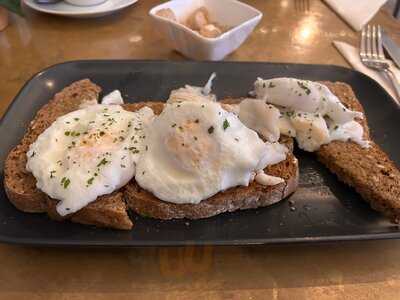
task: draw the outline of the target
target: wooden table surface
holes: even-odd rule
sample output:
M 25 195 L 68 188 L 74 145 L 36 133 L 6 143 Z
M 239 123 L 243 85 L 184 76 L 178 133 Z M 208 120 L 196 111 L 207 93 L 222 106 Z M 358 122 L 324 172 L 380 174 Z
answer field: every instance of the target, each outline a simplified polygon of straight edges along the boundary
M 0 299 L 9 299 L 192 299 L 400 299 L 400 241 L 368 241 L 317 245 L 226 247 L 194 247 L 126 249 L 73 249 L 35 248 L 5 245 L 0 245 Z M 140 0 L 137 4 L 114 15 L 97 19 L 78 20 L 45 15 L 26 10 L 26 18 L 12 17 L 10 26 L 0 34 L 0 116 L 4 112 L 22 85 L 35 73 L 48 66 L 68 60 L 85 59 L 160 59 L 181 60 L 186 59 L 168 48 L 153 29 L 147 13 L 149 8 L 161 1 L 149 0 Z M 225 60 L 242 60 L 331 64 L 349 66 L 331 44 L 333 40 L 342 40 L 358 45 L 358 34 L 352 30 L 333 12 L 320 1 L 312 0 L 307 11 L 295 5 L 295 0 L 252 0 L 247 2 L 264 12 L 263 20 L 243 46 Z M 371 22 L 382 25 L 400 42 L 400 25 L 385 10 L 381 10 Z

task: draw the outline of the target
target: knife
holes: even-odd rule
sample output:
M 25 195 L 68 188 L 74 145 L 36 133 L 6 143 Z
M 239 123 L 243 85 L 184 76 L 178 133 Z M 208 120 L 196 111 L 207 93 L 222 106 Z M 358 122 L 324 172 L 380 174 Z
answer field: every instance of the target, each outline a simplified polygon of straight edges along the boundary
M 398 67 L 400 68 L 400 46 L 397 45 L 386 33 L 387 32 L 382 31 L 382 40 L 384 48 L 385 48 L 390 56 Z

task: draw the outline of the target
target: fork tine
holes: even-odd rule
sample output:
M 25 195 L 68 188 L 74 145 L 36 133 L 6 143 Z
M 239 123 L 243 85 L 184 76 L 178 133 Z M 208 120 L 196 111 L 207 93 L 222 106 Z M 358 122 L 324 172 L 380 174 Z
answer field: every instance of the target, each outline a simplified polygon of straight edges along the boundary
M 366 57 L 370 59 L 371 57 L 372 59 L 371 46 L 371 29 L 370 25 L 367 25 L 366 40 Z
M 385 59 L 385 56 L 383 51 L 382 40 L 381 26 L 379 24 L 378 26 L 377 31 L 377 35 L 378 51 L 378 55 L 379 59 Z
M 372 56 L 374 59 L 378 59 L 377 44 L 377 26 L 373 25 L 372 28 L 372 40 L 371 38 L 372 46 Z
M 365 49 L 366 41 L 366 27 L 363 27 L 362 30 L 360 42 L 360 55 L 361 59 L 365 59 L 366 57 L 366 47 Z

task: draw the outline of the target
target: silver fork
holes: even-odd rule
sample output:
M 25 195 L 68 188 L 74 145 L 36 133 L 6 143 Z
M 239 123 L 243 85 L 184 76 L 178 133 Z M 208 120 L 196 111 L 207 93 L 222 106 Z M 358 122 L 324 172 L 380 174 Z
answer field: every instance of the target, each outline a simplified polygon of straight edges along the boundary
M 368 67 L 376 70 L 383 73 L 387 77 L 390 79 L 395 89 L 398 96 L 400 97 L 400 86 L 390 68 L 390 66 L 384 55 L 382 44 L 381 31 L 381 25 L 375 26 L 374 24 L 373 26 L 367 25 L 367 27 L 364 27 L 361 34 L 360 51 L 360 57 L 363 64 Z

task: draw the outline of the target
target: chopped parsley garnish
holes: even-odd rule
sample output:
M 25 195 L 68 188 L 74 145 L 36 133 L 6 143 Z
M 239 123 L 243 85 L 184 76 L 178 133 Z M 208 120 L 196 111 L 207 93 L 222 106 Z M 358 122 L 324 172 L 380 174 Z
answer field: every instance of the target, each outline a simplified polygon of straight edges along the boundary
M 94 179 L 94 177 L 92 177 L 87 180 L 87 184 L 90 185 L 93 183 Z
M 211 134 L 214 132 L 214 127 L 212 126 L 211 125 L 208 129 L 208 133 Z
M 268 88 L 273 88 L 277 86 L 271 82 L 270 82 L 268 86 Z
M 104 158 L 98 163 L 97 167 L 99 167 L 103 165 L 106 165 L 108 162 L 106 158 Z
M 79 121 L 79 118 L 74 118 L 75 121 Z
M 297 81 L 297 83 L 299 86 L 299 87 L 303 89 L 308 96 L 311 92 L 311 91 L 303 82 L 299 81 Z M 301 94 L 298 95 L 301 96 Z
M 223 123 L 223 129 L 226 130 L 230 125 L 230 124 L 226 118 Z
M 64 135 L 65 134 L 67 136 L 71 135 L 70 134 L 70 131 L 65 131 Z
M 64 176 L 61 180 L 61 184 L 65 190 L 69 185 L 70 183 L 70 179 L 65 177 Z
M 176 127 L 176 123 L 175 123 L 171 125 L 172 128 Z

